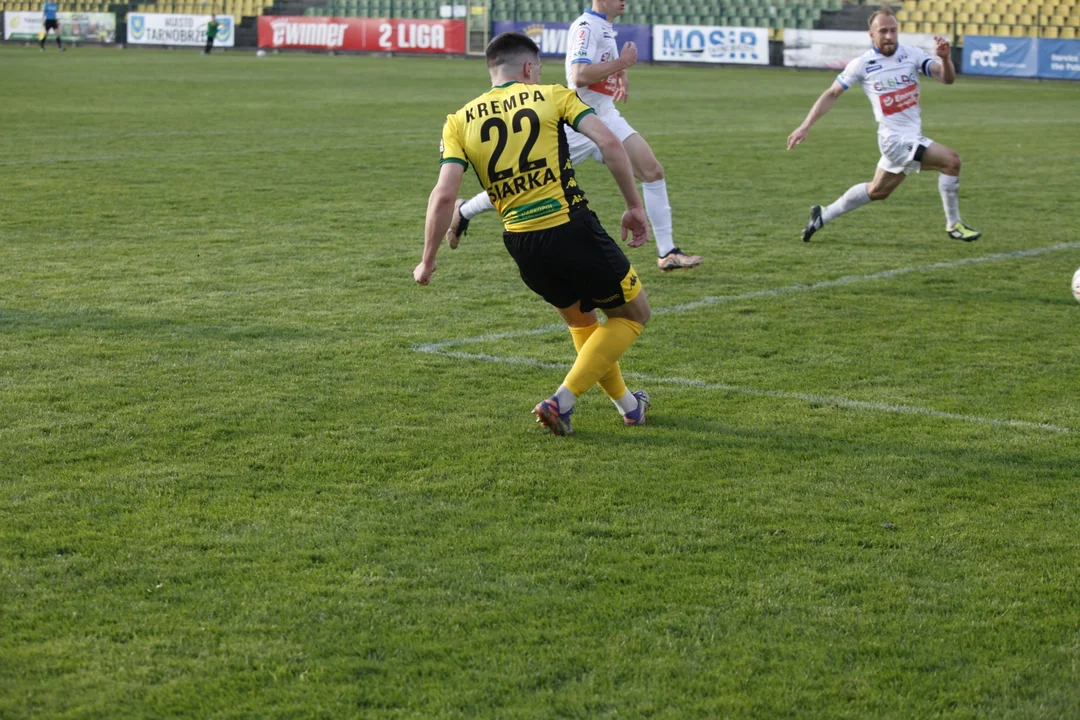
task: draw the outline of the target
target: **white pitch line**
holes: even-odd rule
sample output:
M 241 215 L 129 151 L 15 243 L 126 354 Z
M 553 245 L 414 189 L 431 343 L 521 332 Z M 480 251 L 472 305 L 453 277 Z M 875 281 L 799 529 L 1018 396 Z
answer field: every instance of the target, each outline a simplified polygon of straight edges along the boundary
M 683 378 L 667 378 L 629 372 L 625 376 L 647 382 L 676 385 L 778 399 L 799 401 L 854 409 L 922 416 L 995 426 L 1039 430 L 1071 435 L 1075 430 L 1050 424 L 1016 420 L 1004 420 L 942 411 L 910 405 L 901 405 L 803 393 L 753 389 Z M 858 276 L 846 276 L 833 280 L 803 285 L 795 285 L 728 296 L 716 296 L 689 303 L 653 310 L 654 314 L 676 313 L 716 304 L 843 286 L 859 282 L 888 279 L 907 274 L 959 267 L 986 262 L 1034 256 L 1061 250 L 1080 248 L 1080 241 L 1045 247 L 889 270 Z M 570 364 L 547 362 L 528 358 L 499 356 L 448 350 L 446 348 L 464 344 L 492 341 L 544 334 L 565 329 L 564 324 L 552 324 L 528 330 L 511 331 L 413 346 L 413 351 L 497 364 L 514 365 L 561 371 L 569 368 Z
M 893 404 L 803 393 L 754 389 L 684 378 L 651 376 L 643 373 L 627 372 L 624 377 L 655 384 L 667 384 L 784 400 L 797 400 L 815 404 L 908 415 L 915 415 L 994 426 L 1046 431 L 1063 434 L 1072 434 L 1076 432 L 1072 429 L 1045 423 L 1016 420 L 1006 420 L 941 411 L 917 406 Z M 565 371 L 572 366 L 568 363 L 556 363 L 518 357 L 504 357 L 482 354 L 436 349 L 419 351 L 460 359 L 471 360 L 495 364 L 520 365 L 536 368 Z
M 888 279 L 912 273 L 918 273 L 1023 257 L 1029 257 L 1066 249 L 1080 248 L 1080 241 L 1039 248 L 968 258 L 945 262 L 887 270 L 866 275 L 850 276 L 804 285 L 795 285 L 767 290 L 755 291 L 738 295 L 709 297 L 689 303 L 654 310 L 653 314 L 683 312 L 711 305 L 764 297 L 844 286 L 861 282 Z
M 908 274 L 960 267 L 982 263 L 1025 257 L 1030 257 L 1063 250 L 1080 248 L 1080 241 L 1045 247 L 1009 252 L 923 265 L 898 268 L 865 275 L 850 276 L 809 284 L 799 284 L 777 288 L 749 292 L 736 295 L 715 296 L 679 305 L 653 309 L 653 315 L 684 312 L 713 305 L 818 290 L 864 282 L 889 279 Z M 517 338 L 564 330 L 565 324 L 557 323 L 532 329 L 502 332 L 425 344 L 415 346 L 413 350 L 429 353 L 460 345 Z

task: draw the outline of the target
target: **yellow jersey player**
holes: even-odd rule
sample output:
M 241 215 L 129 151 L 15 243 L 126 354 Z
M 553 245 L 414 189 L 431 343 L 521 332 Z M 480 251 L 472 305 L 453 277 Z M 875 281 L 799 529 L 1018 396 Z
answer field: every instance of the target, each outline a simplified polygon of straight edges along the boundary
M 436 254 L 454 213 L 455 200 L 467 167 L 471 165 L 505 225 L 504 243 L 527 286 L 556 308 L 567 324 L 578 353 L 575 363 L 554 395 L 538 404 L 533 411 L 538 421 L 558 436 L 572 433 L 570 418 L 577 398 L 598 383 L 618 407 L 626 425 L 643 425 L 650 402 L 645 391 L 628 391 L 617 362 L 639 335 L 652 313 L 637 274 L 616 242 L 604 231 L 576 180 L 565 133 L 570 126 L 596 143 L 626 202 L 621 235 L 634 248 L 648 241 L 647 222 L 626 151 L 617 138 L 575 92 L 559 85 L 539 85 L 541 65 L 537 44 L 521 33 L 502 33 L 490 42 L 485 52 L 493 87 L 447 118 L 442 134 L 440 175 L 428 201 L 423 255 L 413 274 L 416 282 L 427 286 L 436 268 Z M 598 307 L 609 318 L 601 327 L 596 313 Z
M 664 170 L 648 143 L 622 116 L 615 102 L 627 102 L 629 90 L 627 70 L 637 62 L 637 48 L 633 42 L 625 43 L 620 53 L 616 41 L 616 32 L 612 23 L 626 11 L 626 0 L 592 0 L 591 7 L 572 23 L 567 34 L 565 65 L 567 87 L 575 88 L 583 100 L 595 109 L 597 115 L 620 140 L 627 152 L 636 176 L 640 180 L 647 215 L 651 225 L 658 255 L 657 264 L 661 272 L 697 268 L 703 261 L 703 257 L 684 253 L 674 242 L 672 216 Z M 493 208 L 487 194 L 481 193 L 468 200 L 458 200 L 446 239 L 451 248 L 457 247 L 472 218 Z M 597 148 L 586 136 L 570 130 L 567 134 L 571 160 L 576 165 L 587 159 L 603 160 Z

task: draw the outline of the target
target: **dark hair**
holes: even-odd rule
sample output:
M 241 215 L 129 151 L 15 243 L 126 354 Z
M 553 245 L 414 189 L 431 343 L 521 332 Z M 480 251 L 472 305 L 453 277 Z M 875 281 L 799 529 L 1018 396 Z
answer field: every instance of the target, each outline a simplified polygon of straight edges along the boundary
M 524 34 L 512 32 L 505 32 L 498 35 L 489 42 L 486 49 L 486 58 L 489 69 L 505 64 L 527 54 L 538 57 L 540 52 L 539 48 L 536 43 Z
M 874 12 L 868 19 L 868 26 L 871 30 L 875 19 L 880 16 L 889 16 L 895 18 L 896 17 L 894 11 L 889 7 L 885 7 L 883 6 Z

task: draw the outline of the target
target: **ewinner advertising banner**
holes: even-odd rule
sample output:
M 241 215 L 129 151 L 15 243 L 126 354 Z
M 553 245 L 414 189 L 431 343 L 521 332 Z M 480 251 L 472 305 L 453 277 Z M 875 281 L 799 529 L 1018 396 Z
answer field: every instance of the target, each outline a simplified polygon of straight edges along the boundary
M 503 32 L 520 32 L 531 38 L 540 47 L 541 53 L 544 57 L 553 56 L 564 57 L 566 53 L 570 23 L 494 21 L 493 26 L 493 37 Z M 652 36 L 651 27 L 647 25 L 627 25 L 615 24 L 613 28 L 616 34 L 616 43 L 620 50 L 625 42 L 633 42 L 637 45 L 638 61 L 652 61 Z
M 177 46 L 206 46 L 206 27 L 210 19 L 210 14 L 197 15 L 179 14 L 127 13 L 127 44 L 134 44 Z M 219 26 L 214 42 L 214 47 L 235 47 L 235 23 L 232 15 L 216 15 Z
M 847 31 L 796 29 L 784 29 L 784 66 L 789 67 L 834 69 L 839 70 L 845 68 L 850 61 L 872 48 L 872 42 L 868 33 L 863 31 Z M 925 50 L 932 55 L 936 55 L 936 45 L 933 34 L 913 33 L 902 33 L 899 38 L 901 43 L 918 47 Z
M 721 64 L 769 65 L 768 28 L 756 28 L 678 25 L 655 25 L 653 29 L 653 61 L 691 62 Z
M 383 52 L 406 52 L 452 54 L 465 54 L 465 20 L 404 19 L 391 19 L 344 17 L 338 18 L 295 16 L 260 16 L 258 20 L 258 47 L 267 48 Z
M 63 41 L 73 43 L 86 42 L 111 43 L 115 41 L 116 25 L 116 16 L 112 13 L 93 13 L 59 12 L 57 16 Z M 4 11 L 4 21 L 3 40 L 37 40 L 40 32 L 44 29 L 43 13 L 39 11 L 34 12 L 16 11 Z M 55 35 L 50 34 L 50 43 Z

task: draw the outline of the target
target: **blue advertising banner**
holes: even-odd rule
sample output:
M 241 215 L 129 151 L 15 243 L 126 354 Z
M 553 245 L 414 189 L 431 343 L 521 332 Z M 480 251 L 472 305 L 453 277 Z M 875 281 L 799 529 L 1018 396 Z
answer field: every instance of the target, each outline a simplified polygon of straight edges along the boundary
M 493 26 L 493 35 L 505 32 L 519 32 L 528 36 L 540 47 L 542 55 L 546 57 L 554 56 L 565 57 L 569 23 L 539 22 L 522 22 L 494 21 Z M 652 33 L 649 25 L 628 25 L 614 24 L 615 35 L 620 51 L 624 42 L 634 42 L 637 47 L 639 62 L 652 60 Z
M 1029 38 L 974 36 L 969 35 L 964 38 L 962 72 L 968 74 L 1009 76 L 1014 77 L 1035 77 L 1037 73 L 1037 63 L 1036 40 Z
M 1080 40 L 1050 39 L 1039 39 L 1038 44 L 1038 76 L 1042 78 L 1080 80 Z

